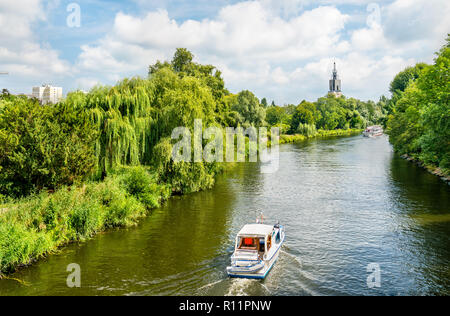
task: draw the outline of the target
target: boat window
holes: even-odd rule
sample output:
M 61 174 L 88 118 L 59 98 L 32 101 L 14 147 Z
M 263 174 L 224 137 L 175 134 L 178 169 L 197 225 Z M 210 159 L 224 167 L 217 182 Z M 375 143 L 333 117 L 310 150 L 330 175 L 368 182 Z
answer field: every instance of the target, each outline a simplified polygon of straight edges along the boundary
M 257 250 L 257 239 L 248 237 L 243 237 L 240 242 L 239 249 L 244 249 Z
M 260 238 L 259 241 L 259 250 L 260 252 L 264 252 L 265 250 L 265 242 L 264 238 Z
M 271 247 L 272 237 L 270 234 L 267 239 L 267 251 L 270 250 Z

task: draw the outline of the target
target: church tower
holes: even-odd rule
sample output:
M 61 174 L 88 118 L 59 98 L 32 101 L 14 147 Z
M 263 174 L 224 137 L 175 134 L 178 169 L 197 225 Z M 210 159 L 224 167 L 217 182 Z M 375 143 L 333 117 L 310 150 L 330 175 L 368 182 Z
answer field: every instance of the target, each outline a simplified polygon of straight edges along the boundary
M 329 93 L 333 94 L 337 97 L 338 97 L 342 96 L 341 87 L 341 81 L 338 77 L 337 71 L 336 68 L 336 64 L 334 61 L 334 66 L 332 74 L 332 77 L 329 81 Z

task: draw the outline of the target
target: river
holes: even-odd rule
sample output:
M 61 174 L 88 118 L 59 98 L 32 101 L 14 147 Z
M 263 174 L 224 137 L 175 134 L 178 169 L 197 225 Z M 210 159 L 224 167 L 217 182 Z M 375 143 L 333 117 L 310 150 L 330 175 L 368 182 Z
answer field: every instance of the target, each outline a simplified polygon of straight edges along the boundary
M 450 186 L 413 164 L 394 155 L 386 137 L 371 139 L 356 136 L 341 138 L 319 139 L 297 144 L 280 145 L 280 169 L 274 174 L 262 174 L 258 163 L 244 163 L 219 178 L 213 190 L 170 199 L 163 207 L 154 211 L 136 227 L 109 231 L 81 244 L 72 244 L 29 267 L 18 271 L 8 279 L 0 280 L 0 295 L 450 295 Z M 265 280 L 228 279 L 225 270 L 232 252 L 235 235 L 244 224 L 255 221 L 256 210 L 263 210 L 267 224 L 279 221 L 286 226 L 286 241 L 277 263 Z M 72 262 L 81 266 L 81 288 L 70 288 L 66 286 L 67 266 Z M 374 264 L 380 268 L 379 287 L 368 288 L 368 264 Z

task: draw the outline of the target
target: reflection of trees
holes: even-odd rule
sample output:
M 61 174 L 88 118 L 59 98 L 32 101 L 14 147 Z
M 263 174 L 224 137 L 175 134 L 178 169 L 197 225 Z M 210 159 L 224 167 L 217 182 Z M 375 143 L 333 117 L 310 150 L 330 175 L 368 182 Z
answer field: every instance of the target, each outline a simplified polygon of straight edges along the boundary
M 432 175 L 422 168 L 397 156 L 395 156 L 391 161 L 390 173 L 392 182 L 395 188 L 395 198 L 398 199 L 399 197 L 411 205 L 417 205 L 417 210 L 425 213 L 438 214 L 447 213 L 450 208 L 450 186 L 447 185 L 436 176 Z
M 392 159 L 390 171 L 392 187 L 392 202 L 397 210 L 402 212 L 401 216 L 406 216 L 402 231 L 398 239 L 399 247 L 406 258 L 405 262 L 415 280 L 415 293 L 450 295 L 450 274 L 448 268 L 450 260 L 450 222 L 447 218 L 450 214 L 450 187 L 443 182 L 437 177 L 417 166 L 396 156 Z

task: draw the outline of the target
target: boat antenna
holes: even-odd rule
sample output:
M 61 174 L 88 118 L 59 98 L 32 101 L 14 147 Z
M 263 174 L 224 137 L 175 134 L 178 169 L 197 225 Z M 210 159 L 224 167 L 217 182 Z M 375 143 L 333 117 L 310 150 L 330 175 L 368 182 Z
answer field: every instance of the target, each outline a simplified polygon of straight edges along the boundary
M 260 214 L 259 216 L 256 216 L 256 223 L 261 224 L 263 224 L 264 218 L 264 216 L 261 210 L 260 212 L 259 210 Z M 256 214 L 257 210 L 256 212 L 255 210 L 255 216 Z

